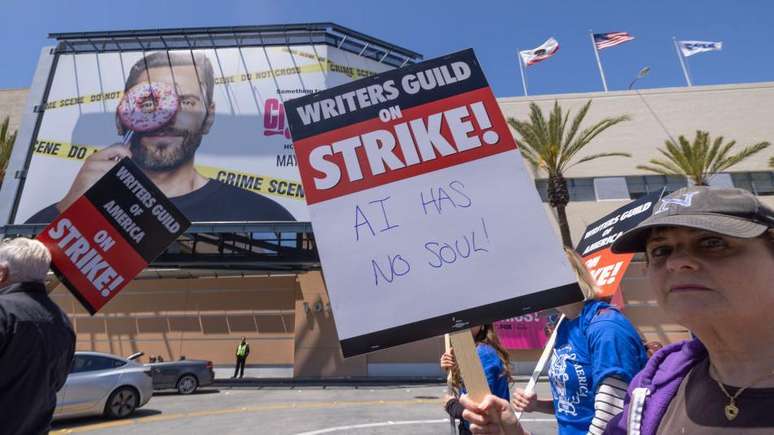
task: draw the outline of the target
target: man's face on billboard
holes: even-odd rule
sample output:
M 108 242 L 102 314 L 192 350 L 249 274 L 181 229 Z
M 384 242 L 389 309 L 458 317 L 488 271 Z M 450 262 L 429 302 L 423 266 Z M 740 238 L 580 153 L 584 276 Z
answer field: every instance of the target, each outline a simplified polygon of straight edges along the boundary
M 208 133 L 214 117 L 214 104 L 209 102 L 193 65 L 180 65 L 171 67 L 154 67 L 147 70 L 147 74 L 142 74 L 142 80 L 132 86 L 148 82 L 155 83 L 161 82 L 174 87 L 179 99 L 179 107 L 175 116 L 170 123 L 157 130 L 143 133 L 136 133 L 132 136 L 130 147 L 132 158 L 141 168 L 152 171 L 167 171 L 175 169 L 192 159 L 201 142 L 203 135 Z

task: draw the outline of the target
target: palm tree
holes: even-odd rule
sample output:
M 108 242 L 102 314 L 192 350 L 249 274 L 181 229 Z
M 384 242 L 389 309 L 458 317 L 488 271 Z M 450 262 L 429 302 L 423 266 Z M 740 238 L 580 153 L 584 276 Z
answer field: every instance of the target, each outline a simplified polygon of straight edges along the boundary
M 724 144 L 722 136 L 717 137 L 714 141 L 710 139 L 709 133 L 705 131 L 697 131 L 693 142 L 689 142 L 684 136 L 679 135 L 677 145 L 672 139 L 665 141 L 665 147 L 658 150 L 665 158 L 649 160 L 650 165 L 637 165 L 638 169 L 649 171 L 664 175 L 683 175 L 687 177 L 696 185 L 708 186 L 710 177 L 731 167 L 750 156 L 768 147 L 771 143 L 764 141 L 748 146 L 735 154 L 731 154 L 731 150 L 737 142 L 733 140 Z
M 9 117 L 6 117 L 0 125 L 0 185 L 2 183 L 11 153 L 12 148 L 16 138 L 16 131 L 10 134 L 9 133 Z
M 629 119 L 627 115 L 603 119 L 580 131 L 580 126 L 587 114 L 591 104 L 590 99 L 575 116 L 569 126 L 570 114 L 569 110 L 563 113 L 560 106 L 556 100 L 547 122 L 538 104 L 530 103 L 529 121 L 521 121 L 509 117 L 508 122 L 520 137 L 519 142 L 521 153 L 533 166 L 545 172 L 548 176 L 547 195 L 550 205 L 555 208 L 561 236 L 565 246 L 573 247 L 565 209 L 570 197 L 566 180 L 563 174 L 570 168 L 578 164 L 605 157 L 617 156 L 632 157 L 629 153 L 616 152 L 592 154 L 575 159 L 576 155 L 602 132 L 613 126 Z

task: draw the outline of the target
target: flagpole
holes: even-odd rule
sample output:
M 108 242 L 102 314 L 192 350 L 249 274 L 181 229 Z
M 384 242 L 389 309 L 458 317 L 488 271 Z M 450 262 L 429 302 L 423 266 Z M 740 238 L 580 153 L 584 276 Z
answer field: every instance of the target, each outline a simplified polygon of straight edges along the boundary
M 522 82 L 524 94 L 526 96 L 528 96 L 526 77 L 525 73 L 521 54 L 519 50 L 517 48 L 517 55 Z
M 673 35 L 673 42 L 684 76 L 688 86 L 692 88 L 692 83 L 688 72 L 684 57 L 681 52 L 677 43 L 676 39 Z
M 590 36 L 596 59 L 601 78 L 603 84 L 604 92 L 606 93 L 608 92 L 608 88 L 605 77 L 600 58 L 596 44 L 594 38 L 593 32 L 590 29 Z

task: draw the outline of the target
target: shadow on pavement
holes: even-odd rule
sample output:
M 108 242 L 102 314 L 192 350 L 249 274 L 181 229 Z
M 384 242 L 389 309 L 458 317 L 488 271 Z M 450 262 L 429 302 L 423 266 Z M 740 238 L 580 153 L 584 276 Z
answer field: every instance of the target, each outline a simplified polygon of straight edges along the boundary
M 193 396 L 219 393 L 221 391 L 218 389 L 198 389 L 193 393 L 192 393 L 187 396 Z M 173 390 L 167 391 L 154 391 L 153 395 L 154 397 L 171 396 L 184 396 Z
M 120 419 L 115 420 L 100 416 L 92 416 L 90 417 L 83 417 L 64 419 L 52 422 L 51 427 L 51 431 L 55 430 L 72 429 L 85 426 L 102 423 L 107 423 L 122 420 Z M 135 411 L 128 419 L 139 419 L 153 416 L 161 414 L 161 411 L 153 409 L 144 409 L 144 408 Z

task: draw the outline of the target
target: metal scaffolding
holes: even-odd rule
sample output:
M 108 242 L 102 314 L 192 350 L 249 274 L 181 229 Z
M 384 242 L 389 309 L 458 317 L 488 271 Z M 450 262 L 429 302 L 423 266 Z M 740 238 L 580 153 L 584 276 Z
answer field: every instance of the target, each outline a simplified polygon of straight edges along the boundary
M 280 46 L 314 44 L 326 44 L 395 67 L 399 67 L 416 63 L 422 60 L 422 55 L 412 51 L 333 23 L 307 23 L 303 24 L 189 28 L 174 28 L 168 29 L 62 33 L 53 33 L 48 36 L 58 41 L 55 53 L 67 54 L 186 49 L 205 49 L 252 46 Z

